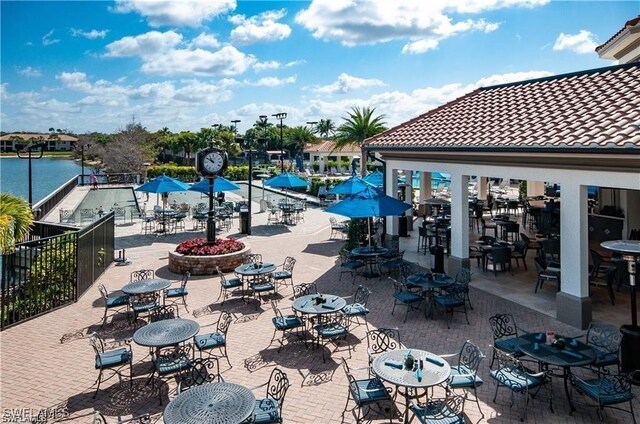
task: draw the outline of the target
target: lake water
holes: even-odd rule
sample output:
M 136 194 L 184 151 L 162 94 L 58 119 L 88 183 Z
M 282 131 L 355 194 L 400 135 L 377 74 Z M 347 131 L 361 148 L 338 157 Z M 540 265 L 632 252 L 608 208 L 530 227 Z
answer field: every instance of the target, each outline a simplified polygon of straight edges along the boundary
M 81 166 L 73 160 L 56 158 L 43 158 L 39 159 L 32 159 L 32 195 L 34 204 L 46 197 L 74 176 L 81 174 Z M 24 159 L 2 157 L 0 160 L 0 192 L 8 192 L 28 199 L 28 160 Z

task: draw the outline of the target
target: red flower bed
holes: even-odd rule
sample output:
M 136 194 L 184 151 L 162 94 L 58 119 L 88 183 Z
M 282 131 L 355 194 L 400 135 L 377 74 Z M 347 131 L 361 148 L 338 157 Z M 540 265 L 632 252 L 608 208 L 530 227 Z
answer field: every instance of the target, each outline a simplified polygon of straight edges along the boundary
M 228 254 L 242 250 L 245 246 L 242 242 L 229 238 L 228 239 L 218 238 L 215 240 L 215 244 L 211 245 L 207 244 L 206 239 L 200 238 L 197 238 L 185 241 L 179 244 L 175 252 L 185 255 L 196 256 L 214 256 Z

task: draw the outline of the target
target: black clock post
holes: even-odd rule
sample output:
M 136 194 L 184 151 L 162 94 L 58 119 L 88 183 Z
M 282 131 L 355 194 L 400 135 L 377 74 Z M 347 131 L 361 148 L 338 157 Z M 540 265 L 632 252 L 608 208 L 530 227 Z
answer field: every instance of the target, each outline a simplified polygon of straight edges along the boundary
M 214 183 L 216 177 L 223 174 L 227 167 L 228 163 L 228 157 L 225 151 L 211 146 L 197 152 L 196 171 L 203 177 L 208 179 L 209 185 L 209 207 L 206 232 L 207 242 L 209 245 L 215 244 L 215 230 L 214 207 L 213 203 L 214 199 Z
M 211 245 L 215 244 L 215 231 L 216 233 L 214 214 L 214 206 L 213 202 L 214 198 L 213 194 L 214 194 L 213 190 L 215 178 L 215 176 L 208 176 L 209 188 L 209 207 L 207 223 L 206 231 L 207 239 L 207 244 Z

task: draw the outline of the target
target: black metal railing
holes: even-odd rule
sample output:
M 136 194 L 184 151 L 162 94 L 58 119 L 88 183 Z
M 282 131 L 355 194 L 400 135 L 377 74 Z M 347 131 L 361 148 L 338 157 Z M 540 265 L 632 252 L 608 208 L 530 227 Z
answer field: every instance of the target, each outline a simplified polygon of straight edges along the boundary
M 55 208 L 62 199 L 66 196 L 78 185 L 77 178 L 79 177 L 75 176 L 60 187 L 54 192 L 34 205 L 32 209 L 37 219 L 40 219 L 45 216 Z
M 76 300 L 86 292 L 112 262 L 114 257 L 115 235 L 115 220 L 114 213 L 110 212 L 96 221 L 80 230 L 78 234 L 78 268 L 77 281 Z

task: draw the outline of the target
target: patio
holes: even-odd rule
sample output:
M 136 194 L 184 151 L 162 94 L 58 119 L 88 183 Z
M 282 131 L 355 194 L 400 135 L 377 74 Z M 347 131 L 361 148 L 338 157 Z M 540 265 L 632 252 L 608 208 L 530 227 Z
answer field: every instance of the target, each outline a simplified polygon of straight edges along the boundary
M 516 270 L 513 276 L 481 272 L 472 264 L 471 298 L 474 309 L 469 312 L 470 326 L 458 315 L 454 315 L 449 331 L 440 313 L 432 320 L 425 320 L 423 312 L 410 313 L 405 324 L 403 313 L 390 314 L 392 284 L 385 278 L 368 280 L 358 277 L 355 285 L 338 280 L 337 254 L 342 242 L 329 240 L 328 214 L 318 209 L 309 209 L 304 224 L 278 234 L 256 231 L 248 238 L 254 252 L 262 254 L 265 261 L 280 264 L 288 255 L 297 258 L 294 283 L 317 282 L 319 292 L 332 293 L 345 297 L 353 294 L 359 283 L 371 288 L 369 327 L 398 327 L 405 346 L 441 354 L 458 352 L 464 340 L 474 341 L 487 357 L 481 364 L 479 374 L 485 383 L 477 389 L 486 422 L 514 422 L 519 420 L 524 404 L 522 397 L 518 397 L 513 407 L 509 407 L 509 391 L 500 390 L 496 404 L 492 402 L 495 384 L 489 375 L 492 338 L 487 317 L 500 312 L 512 312 L 519 326 L 532 331 L 552 329 L 561 334 L 576 335 L 581 331 L 560 323 L 551 316 L 555 308 L 555 290 L 549 287 L 533 295 L 535 273 L 530 255 L 528 272 Z M 93 353 L 88 338 L 93 331 L 99 331 L 103 310 L 102 301 L 96 283 L 77 303 L 6 330 L 1 335 L 2 378 L 0 406 L 5 414 L 25 408 L 31 411 L 60 408 L 70 415 L 64 422 L 90 423 L 94 410 L 104 413 L 114 423 L 121 417 L 150 413 L 154 422 L 162 422 L 158 396 L 145 383 L 151 366 L 146 348 L 133 344 L 134 390 L 114 379 L 103 384 L 97 398 L 93 400 L 97 372 L 93 365 Z M 273 313 L 267 302 L 256 310 L 253 302 L 245 303 L 238 299 L 227 300 L 223 307 L 215 302 L 219 292 L 218 276 L 195 276 L 189 283 L 189 315 L 180 309 L 181 317 L 195 319 L 201 326 L 217 322 L 220 311 L 227 310 L 235 316 L 228 333 L 228 352 L 233 369 L 220 362 L 225 381 L 253 387 L 266 381 L 275 365 L 285 371 L 291 383 L 284 405 L 283 416 L 286 423 L 339 423 L 347 394 L 347 379 L 340 367 L 340 358 L 348 356 L 345 351 L 330 354 L 323 363 L 321 350 L 306 350 L 303 343 L 291 341 L 277 354 L 278 343 L 269 344 L 273 331 L 271 320 Z M 119 247 L 126 247 L 130 266 L 112 266 L 98 282 L 104 284 L 109 292 L 118 290 L 129 281 L 129 273 L 136 269 L 156 269 L 156 277 L 177 281 L 180 277 L 167 271 L 167 250 L 174 248 L 179 235 L 160 238 L 131 235 L 118 240 Z M 560 382 L 554 381 L 555 414 L 551 413 L 545 399 L 535 399 L 528 412 L 527 422 L 597 422 L 596 408 L 580 408 L 570 417 Z M 616 307 L 611 307 L 604 292 L 594 302 L 594 317 L 616 325 L 626 322 L 629 310 L 623 293 L 616 297 Z M 365 367 L 367 363 L 365 326 L 354 327 L 348 340 L 355 349 L 347 360 L 351 368 Z M 107 340 L 122 340 L 131 337 L 134 331 L 121 314 L 112 324 L 109 320 L 101 332 Z M 409 238 L 401 238 L 401 249 L 406 248 L 405 259 L 427 266 L 430 256 L 416 253 L 417 226 Z M 469 422 L 478 422 L 481 418 L 471 394 L 464 411 Z M 629 415 L 606 410 L 605 422 L 627 422 Z M 279 308 L 291 305 L 292 290 L 288 287 L 280 291 Z M 174 397 L 176 385 L 172 382 L 169 386 L 163 385 L 163 404 Z M 345 414 L 345 422 L 353 422 L 352 416 Z M 384 417 L 374 417 L 375 421 L 384 422 Z M 633 408 L 640 408 L 636 397 Z M 520 306 L 525 302 L 535 308 Z M 584 398 L 574 395 L 580 403 Z

